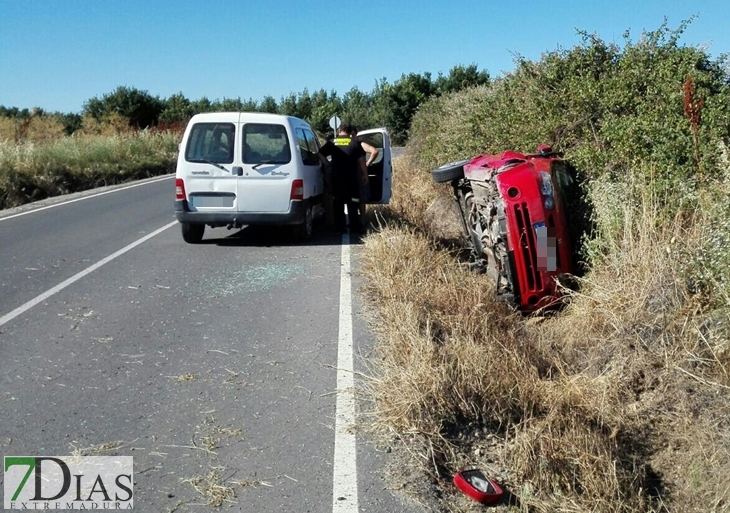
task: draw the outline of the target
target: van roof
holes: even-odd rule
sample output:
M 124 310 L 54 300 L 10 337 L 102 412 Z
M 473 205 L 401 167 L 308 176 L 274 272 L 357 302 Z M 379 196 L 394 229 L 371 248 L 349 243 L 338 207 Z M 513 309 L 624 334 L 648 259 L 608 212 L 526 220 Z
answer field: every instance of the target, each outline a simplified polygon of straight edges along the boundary
M 288 123 L 295 125 L 309 125 L 307 122 L 299 118 L 292 116 L 277 114 L 254 112 L 211 112 L 196 114 L 191 118 L 191 122 L 253 122 L 272 123 L 270 122 Z

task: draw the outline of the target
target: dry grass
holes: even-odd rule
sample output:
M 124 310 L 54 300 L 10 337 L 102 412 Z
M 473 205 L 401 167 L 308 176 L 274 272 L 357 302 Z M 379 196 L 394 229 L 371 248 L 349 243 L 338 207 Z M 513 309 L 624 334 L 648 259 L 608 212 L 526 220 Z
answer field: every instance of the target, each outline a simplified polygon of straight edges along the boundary
M 365 240 L 364 273 L 369 277 L 366 291 L 381 321 L 372 324 L 379 338 L 367 392 L 373 405 L 368 418 L 371 429 L 407 454 L 413 470 L 426 475 L 432 484 L 432 508 L 444 511 L 468 511 L 472 507 L 455 493 L 450 481 L 453 471 L 470 466 L 484 467 L 514 494 L 513 507 L 523 511 L 682 512 L 730 511 L 730 424 L 727 413 L 730 396 L 730 344 L 727 327 L 728 311 L 698 292 L 684 270 L 680 254 L 697 253 L 708 230 L 700 211 L 695 219 L 666 220 L 649 198 L 637 198 L 611 222 L 615 230 L 604 230 L 592 267 L 566 310 L 548 318 L 524 318 L 494 299 L 492 285 L 486 276 L 468 273 L 451 252 L 440 249 L 422 216 L 435 197 L 433 186 L 412 178 L 419 175 L 402 162 L 395 168 L 411 177 L 383 218 L 394 220 Z
M 78 135 L 59 137 L 41 137 L 37 140 L 25 139 L 18 142 L 12 139 L 5 139 L 0 133 L 0 208 L 8 208 L 49 197 L 106 185 L 110 185 L 171 172 L 174 168 L 180 133 L 142 131 L 109 135 Z
M 118 449 L 128 444 L 122 441 L 116 441 L 114 442 L 109 442 L 82 448 L 77 447 L 72 444 L 71 446 L 72 450 L 71 453 L 73 457 L 99 456 Z
M 24 119 L 17 119 L 0 116 L 0 140 L 17 141 L 24 140 L 22 141 L 45 142 L 60 139 L 65 136 L 64 125 L 57 119 L 50 117 L 44 117 L 34 116 Z
M 223 481 L 223 474 L 226 469 L 219 467 L 211 468 L 209 472 L 203 475 L 183 480 L 183 482 L 191 485 L 199 495 L 205 499 L 208 506 L 215 507 L 219 507 L 226 503 L 235 503 L 236 494 L 234 488 Z
M 394 164 L 394 175 L 405 178 L 392 181 L 392 198 L 387 208 L 381 211 L 382 215 L 387 216 L 387 220 L 394 223 L 413 226 L 423 231 L 427 229 L 426 217 L 425 212 L 438 196 L 440 191 L 427 174 L 418 171 L 408 158 L 399 158 Z
M 182 382 L 190 382 L 197 381 L 200 377 L 196 374 L 190 373 L 186 373 L 181 375 L 175 376 L 166 376 L 167 378 L 177 380 L 175 381 Z
M 209 471 L 205 474 L 191 478 L 183 479 L 182 482 L 191 485 L 198 494 L 207 501 L 205 505 L 218 508 L 222 506 L 224 503 L 235 504 L 237 496 L 235 486 L 241 489 L 252 488 L 256 488 L 261 486 L 268 487 L 273 486 L 269 483 L 260 479 L 241 480 L 237 481 L 224 479 L 224 475 L 228 470 L 223 467 L 211 467 Z

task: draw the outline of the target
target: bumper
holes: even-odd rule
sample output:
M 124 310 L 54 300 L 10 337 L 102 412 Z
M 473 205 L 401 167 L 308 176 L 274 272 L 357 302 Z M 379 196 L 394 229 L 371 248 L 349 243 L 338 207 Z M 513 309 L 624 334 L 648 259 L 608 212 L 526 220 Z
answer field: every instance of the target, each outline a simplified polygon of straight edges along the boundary
M 314 203 L 310 200 L 291 200 L 289 212 L 240 212 L 236 211 L 226 212 L 206 212 L 190 211 L 187 200 L 175 200 L 175 212 L 177 220 L 182 223 L 203 224 L 211 226 L 227 226 L 240 227 L 246 225 L 289 225 L 300 224 L 305 221 L 306 211 Z

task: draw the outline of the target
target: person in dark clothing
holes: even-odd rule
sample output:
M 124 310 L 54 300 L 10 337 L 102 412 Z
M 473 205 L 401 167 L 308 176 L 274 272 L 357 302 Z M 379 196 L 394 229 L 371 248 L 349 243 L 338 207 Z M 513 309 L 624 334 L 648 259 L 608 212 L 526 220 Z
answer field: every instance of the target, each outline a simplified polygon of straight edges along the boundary
M 360 181 L 360 200 L 358 204 L 358 214 L 361 223 L 366 222 L 366 205 L 370 197 L 370 191 L 368 167 L 376 161 L 379 154 L 379 150 L 368 143 L 358 138 L 358 129 L 354 126 L 350 126 L 350 136 L 354 139 L 358 140 L 366 156 L 366 160 L 361 160 L 360 170 L 364 179 Z
M 346 229 L 344 207 L 347 205 L 351 233 L 363 233 L 363 227 L 358 215 L 360 198 L 361 182 L 368 177 L 362 177 L 362 169 L 365 169 L 365 153 L 358 139 L 350 137 L 351 124 L 343 123 L 338 129 L 337 138 L 328 141 L 320 148 L 320 153 L 326 157 L 331 157 L 332 175 L 332 187 L 334 199 L 334 213 L 335 229 L 344 233 Z

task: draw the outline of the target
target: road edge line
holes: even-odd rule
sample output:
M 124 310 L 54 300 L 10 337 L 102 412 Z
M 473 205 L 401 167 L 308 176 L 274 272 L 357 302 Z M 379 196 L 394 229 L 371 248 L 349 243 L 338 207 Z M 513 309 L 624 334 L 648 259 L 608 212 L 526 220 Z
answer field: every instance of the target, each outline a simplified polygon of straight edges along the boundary
M 56 203 L 18 213 L 0 217 L 0 222 L 26 215 L 77 202 L 117 192 L 158 182 L 175 177 L 171 174 L 163 177 L 147 180 L 137 183 L 116 188 L 106 191 L 76 198 L 69 200 Z M 82 193 L 86 191 L 78 191 Z
M 345 233 L 342 238 L 340 278 L 339 325 L 337 367 L 337 388 L 335 422 L 335 440 L 333 466 L 333 513 L 356 513 L 359 507 L 358 502 L 356 453 L 356 435 L 352 429 L 355 423 L 355 402 L 353 354 L 352 289 L 351 279 L 350 238 Z
M 34 306 L 44 301 L 55 294 L 113 260 L 148 240 L 178 223 L 178 221 L 173 221 L 117 251 L 60 283 L 1 317 L 0 318 L 0 327 L 27 311 Z

